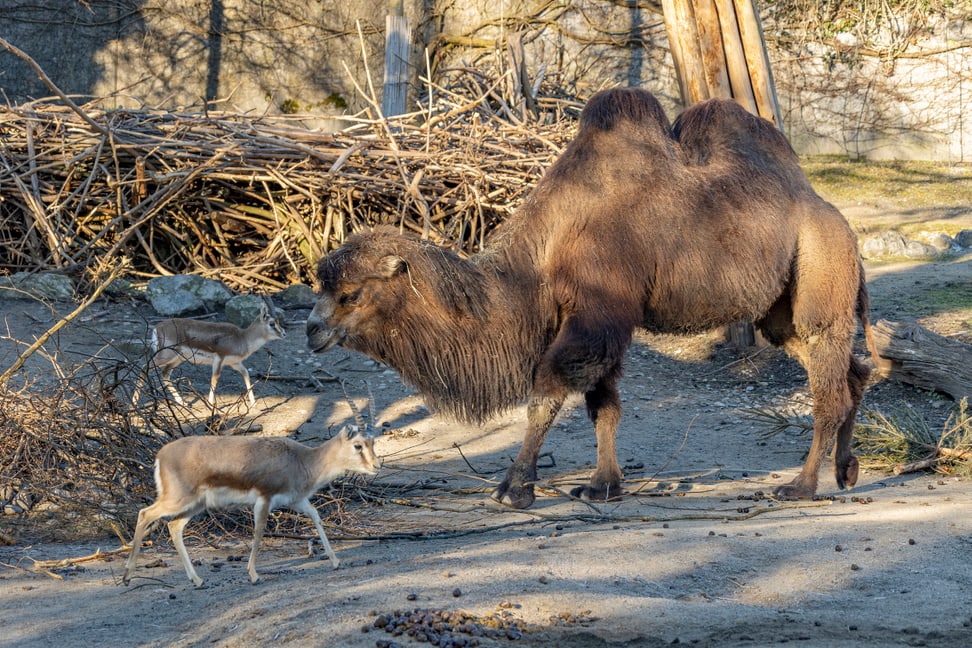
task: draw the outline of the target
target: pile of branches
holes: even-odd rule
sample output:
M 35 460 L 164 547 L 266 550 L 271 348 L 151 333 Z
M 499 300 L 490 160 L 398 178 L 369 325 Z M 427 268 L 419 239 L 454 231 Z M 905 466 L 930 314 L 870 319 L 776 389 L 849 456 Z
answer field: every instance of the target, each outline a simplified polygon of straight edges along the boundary
M 54 269 L 76 273 L 103 259 L 124 259 L 135 278 L 186 272 L 221 278 L 238 290 L 278 288 L 308 279 L 316 262 L 355 229 L 382 223 L 396 225 L 468 254 L 477 250 L 491 231 L 514 210 L 573 133 L 581 102 L 541 96 L 526 115 L 504 98 L 501 82 L 469 69 L 449 77 L 449 87 L 428 85 L 423 111 L 390 120 L 362 115 L 347 119 L 348 128 L 332 134 L 305 128 L 301 116 L 259 117 L 225 113 L 183 114 L 153 110 L 101 110 L 94 104 L 46 101 L 0 108 L 0 272 Z
M 50 380 L 41 385 L 30 382 L 15 387 L 11 381 L 0 385 L 0 502 L 7 513 L 48 513 L 58 524 L 51 531 L 56 539 L 101 534 L 115 521 L 134 519 L 139 503 L 155 495 L 151 479 L 154 456 L 163 443 L 172 439 L 158 431 L 150 432 L 138 425 L 119 407 L 112 392 L 104 388 L 103 375 L 92 373 L 89 366 L 59 380 Z

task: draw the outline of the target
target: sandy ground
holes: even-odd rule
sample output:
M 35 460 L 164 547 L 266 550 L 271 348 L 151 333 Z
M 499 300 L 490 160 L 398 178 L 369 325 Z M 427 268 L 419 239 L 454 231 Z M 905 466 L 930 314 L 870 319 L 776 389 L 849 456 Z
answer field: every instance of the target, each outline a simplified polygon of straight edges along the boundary
M 801 646 L 972 646 L 972 481 L 927 473 L 893 476 L 868 469 L 852 492 L 837 492 L 830 464 L 821 473 L 821 501 L 780 503 L 757 497 L 793 477 L 809 445 L 809 436 L 794 430 L 768 435 L 768 427 L 746 418 L 748 409 L 763 407 L 799 413 L 807 408 L 803 370 L 773 349 L 743 360 L 717 345 L 716 336 L 685 338 L 640 336 L 631 349 L 622 386 L 625 412 L 617 440 L 629 495 L 615 504 L 588 505 L 565 497 L 572 485 L 586 481 L 595 459 L 595 438 L 578 400 L 572 401 L 548 437 L 541 463 L 542 488 L 534 508 L 517 512 L 495 505 L 486 495 L 519 448 L 525 412 L 517 409 L 479 428 L 429 416 L 417 396 L 390 371 L 339 349 L 316 357 L 304 350 L 303 311 L 294 311 L 286 340 L 269 345 L 273 371 L 288 375 L 320 368 L 374 391 L 377 416 L 389 432 L 376 443 L 386 465 L 369 490 L 383 494 L 384 502 L 354 500 L 345 511 L 353 526 L 327 529 L 343 565 L 334 572 L 323 555 L 307 558 L 305 541 L 277 537 L 266 540 L 257 565 L 264 582 L 251 586 L 244 566 L 249 547 L 245 537 L 218 537 L 210 544 L 190 539 L 189 547 L 206 586 L 193 588 L 165 534 L 143 552 L 131 587 L 120 585 L 126 552 L 51 571 L 59 578 L 32 570 L 33 560 L 67 559 L 120 548 L 118 538 L 82 543 L 21 544 L 0 547 L 0 646 L 337 646 L 424 645 L 419 639 L 374 629 L 375 620 L 397 611 L 431 610 L 493 618 L 511 638 L 478 637 L 479 646 L 759 646 L 789 643 Z M 319 393 L 286 381 L 261 381 L 256 385 L 263 434 L 294 434 L 312 444 L 349 419 L 349 411 L 336 384 Z M 972 257 L 937 264 L 869 265 L 874 318 L 907 318 L 909 300 L 945 284 L 969 292 Z M 890 414 L 903 408 L 917 409 L 937 427 L 954 405 L 940 396 L 880 381 L 869 390 L 863 406 Z M 970 342 L 972 309 L 925 313 L 924 325 Z M 228 371 L 220 385 L 222 403 L 234 402 L 242 383 Z M 205 391 L 207 371 L 184 367 L 176 371 Z M 248 363 L 256 375 L 266 370 L 270 356 L 261 350 Z M 138 327 L 138 319 L 119 315 L 119 336 Z M 471 634 L 454 635 L 472 645 Z

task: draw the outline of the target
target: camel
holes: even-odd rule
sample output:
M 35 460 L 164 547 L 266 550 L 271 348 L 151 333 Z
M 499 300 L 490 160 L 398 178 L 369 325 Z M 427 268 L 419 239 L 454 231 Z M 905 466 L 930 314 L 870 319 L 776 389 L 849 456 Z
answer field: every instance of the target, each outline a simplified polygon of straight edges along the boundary
M 573 490 L 571 495 L 596 502 L 621 496 L 623 475 L 616 457 L 615 437 L 622 411 L 617 385 L 635 328 L 688 335 L 739 321 L 751 320 L 767 340 L 782 347 L 805 367 L 813 398 L 814 434 L 809 456 L 797 477 L 776 489 L 778 498 L 808 498 L 816 494 L 820 463 L 835 438 L 835 476 L 840 489 L 855 485 L 859 464 L 851 449 L 853 426 L 870 369 L 851 352 L 860 321 L 874 357 L 868 315 L 869 303 L 855 235 L 838 210 L 815 194 L 787 140 L 775 127 L 729 100 L 709 100 L 686 109 L 672 126 L 654 95 L 631 88 L 601 91 L 582 110 L 578 133 L 514 213 L 490 238 L 484 250 L 469 258 L 383 225 L 356 233 L 318 263 L 321 293 L 306 325 L 309 349 L 319 353 L 339 344 L 395 368 L 406 382 L 419 389 L 433 410 L 478 424 L 528 398 L 526 433 L 519 453 L 491 497 L 509 506 L 523 509 L 535 503 L 536 464 L 546 434 L 569 393 L 582 393 L 597 437 L 597 464 L 588 484 Z

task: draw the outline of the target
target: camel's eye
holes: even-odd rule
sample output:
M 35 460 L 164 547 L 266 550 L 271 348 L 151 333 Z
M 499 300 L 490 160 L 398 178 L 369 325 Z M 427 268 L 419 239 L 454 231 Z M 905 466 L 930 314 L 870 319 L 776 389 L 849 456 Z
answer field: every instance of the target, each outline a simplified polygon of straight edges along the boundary
M 360 302 L 361 294 L 361 288 L 353 291 L 344 293 L 339 297 L 339 304 L 343 306 L 353 306 Z

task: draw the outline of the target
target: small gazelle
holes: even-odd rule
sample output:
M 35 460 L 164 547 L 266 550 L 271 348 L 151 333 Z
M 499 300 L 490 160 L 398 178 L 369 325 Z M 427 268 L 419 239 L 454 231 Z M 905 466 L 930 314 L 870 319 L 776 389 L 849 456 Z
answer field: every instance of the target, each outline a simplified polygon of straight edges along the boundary
M 159 322 L 152 331 L 151 346 L 152 359 L 149 363 L 159 369 L 162 381 L 177 403 L 184 404 L 183 399 L 170 379 L 173 370 L 185 361 L 212 367 L 208 403 L 212 406 L 215 402 L 215 388 L 224 366 L 232 367 L 243 377 L 249 405 L 253 408 L 256 404 L 248 369 L 242 364 L 248 357 L 270 341 L 284 338 L 286 334 L 280 323 L 274 315 L 269 301 L 265 299 L 258 315 L 250 325 L 244 329 L 227 322 L 210 322 L 180 318 L 172 318 Z M 132 400 L 137 402 L 138 394 L 137 388 Z
M 154 471 L 157 493 L 156 501 L 139 512 L 123 582 L 127 585 L 135 572 L 136 560 L 144 537 L 161 518 L 169 518 L 168 529 L 190 579 L 198 587 L 204 583 L 194 569 L 183 540 L 184 528 L 191 518 L 204 510 L 252 506 L 254 521 L 253 541 L 248 563 L 248 571 L 252 584 L 259 581 L 255 562 L 270 511 L 284 506 L 305 514 L 313 523 L 333 569 L 338 568 L 339 562 L 326 537 L 319 514 L 309 499 L 312 494 L 346 472 L 373 475 L 379 471 L 380 464 L 373 447 L 375 437 L 380 435 L 373 426 L 373 407 L 369 400 L 370 420 L 366 422 L 346 393 L 357 424 L 347 427 L 318 447 L 309 447 L 285 437 L 222 437 L 204 436 L 182 437 L 163 446 L 157 454 Z M 313 555 L 313 538 L 308 545 L 309 555 Z

